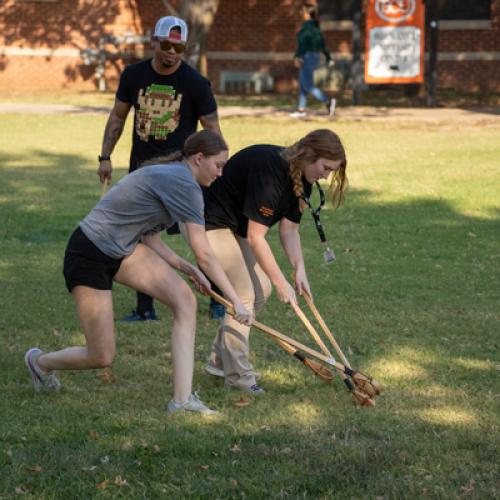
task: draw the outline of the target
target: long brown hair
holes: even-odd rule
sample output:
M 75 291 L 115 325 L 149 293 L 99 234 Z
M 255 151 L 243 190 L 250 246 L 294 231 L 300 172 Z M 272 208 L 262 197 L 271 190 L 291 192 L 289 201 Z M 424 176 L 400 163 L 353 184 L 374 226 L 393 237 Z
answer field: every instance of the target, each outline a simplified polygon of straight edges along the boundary
M 213 156 L 218 154 L 223 151 L 227 151 L 228 147 L 223 138 L 218 134 L 209 130 L 201 130 L 190 135 L 185 142 L 182 150 L 175 151 L 167 155 L 159 156 L 141 163 L 141 166 L 153 165 L 180 161 L 201 152 L 205 156 Z
M 322 158 L 341 162 L 339 169 L 332 173 L 328 191 L 331 202 L 334 208 L 338 208 L 343 203 L 348 183 L 346 172 L 347 161 L 344 147 L 338 135 L 329 129 L 318 129 L 311 132 L 292 145 L 284 149 L 282 153 L 283 158 L 289 163 L 289 169 L 290 175 L 293 181 L 293 187 L 295 195 L 299 198 L 303 197 L 304 191 L 302 180 L 303 170 L 305 166 Z

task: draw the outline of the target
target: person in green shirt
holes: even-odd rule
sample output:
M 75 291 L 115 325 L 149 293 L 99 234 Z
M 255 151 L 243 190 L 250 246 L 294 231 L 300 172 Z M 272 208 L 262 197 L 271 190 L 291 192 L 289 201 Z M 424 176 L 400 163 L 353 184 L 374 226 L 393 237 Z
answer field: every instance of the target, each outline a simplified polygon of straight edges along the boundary
M 294 56 L 294 64 L 299 70 L 299 90 L 298 109 L 290 115 L 299 118 L 307 116 L 306 110 L 307 104 L 307 96 L 310 94 L 319 101 L 324 103 L 327 108 L 329 116 L 333 116 L 335 109 L 336 100 L 328 98 L 323 91 L 314 85 L 314 72 L 319 65 L 321 53 L 325 55 L 328 63 L 332 64 L 330 53 L 326 47 L 324 38 L 319 26 L 317 7 L 313 2 L 306 2 L 302 8 L 302 13 L 304 21 L 297 35 L 298 47 Z

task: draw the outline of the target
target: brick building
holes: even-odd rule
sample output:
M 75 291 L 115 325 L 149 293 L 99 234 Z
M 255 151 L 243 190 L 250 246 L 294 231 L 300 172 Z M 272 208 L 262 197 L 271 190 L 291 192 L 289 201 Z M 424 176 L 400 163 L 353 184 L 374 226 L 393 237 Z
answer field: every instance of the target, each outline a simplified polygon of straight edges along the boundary
M 118 76 L 124 65 L 147 56 L 149 52 L 148 43 L 139 43 L 138 37 L 148 36 L 157 18 L 167 14 L 163 1 L 157 0 L 3 0 L 0 6 L 0 90 L 54 89 L 91 90 L 100 87 L 115 88 Z M 253 78 L 252 88 L 289 91 L 297 74 L 291 62 L 295 46 L 295 34 L 301 22 L 299 11 L 301 0 L 221 0 L 208 40 L 209 76 L 216 91 L 230 91 L 239 78 Z M 440 2 L 438 70 L 438 87 L 478 91 L 500 91 L 500 0 L 446 0 Z M 322 25 L 329 47 L 337 62 L 336 77 L 340 83 L 348 85 L 352 58 L 352 24 L 348 10 L 349 0 L 319 0 Z

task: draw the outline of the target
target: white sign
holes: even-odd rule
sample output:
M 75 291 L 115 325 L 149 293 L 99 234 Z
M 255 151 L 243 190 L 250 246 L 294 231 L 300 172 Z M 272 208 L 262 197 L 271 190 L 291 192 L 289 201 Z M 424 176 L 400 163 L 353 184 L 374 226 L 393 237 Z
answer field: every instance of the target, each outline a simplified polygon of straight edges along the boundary
M 421 42 L 420 44 L 421 31 L 419 28 L 411 26 L 401 27 L 388 27 L 375 27 L 370 30 L 369 37 L 370 41 L 368 74 L 375 78 L 387 78 L 396 77 L 411 78 L 420 75 L 420 52 Z

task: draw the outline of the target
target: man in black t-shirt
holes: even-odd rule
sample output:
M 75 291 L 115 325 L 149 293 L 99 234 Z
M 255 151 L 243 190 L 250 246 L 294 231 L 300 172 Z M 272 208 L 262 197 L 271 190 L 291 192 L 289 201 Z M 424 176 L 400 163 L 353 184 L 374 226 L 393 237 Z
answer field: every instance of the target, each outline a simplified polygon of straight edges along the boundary
M 209 81 L 188 65 L 182 59 L 188 36 L 187 24 L 181 19 L 173 16 L 159 18 L 152 38 L 153 58 L 126 67 L 121 75 L 114 106 L 108 119 L 104 134 L 99 163 L 98 174 L 102 183 L 111 181 L 112 167 L 110 156 L 121 135 L 130 109 L 134 106 L 134 117 L 133 138 L 129 168 L 130 172 L 138 168 L 144 161 L 182 149 L 185 139 L 197 130 L 198 120 L 203 127 L 222 135 L 218 121 L 217 106 Z M 130 316 L 125 317 L 126 322 L 152 319 L 156 319 L 152 298 L 139 293 L 137 307 Z

